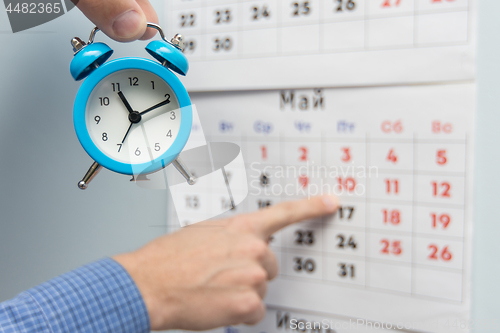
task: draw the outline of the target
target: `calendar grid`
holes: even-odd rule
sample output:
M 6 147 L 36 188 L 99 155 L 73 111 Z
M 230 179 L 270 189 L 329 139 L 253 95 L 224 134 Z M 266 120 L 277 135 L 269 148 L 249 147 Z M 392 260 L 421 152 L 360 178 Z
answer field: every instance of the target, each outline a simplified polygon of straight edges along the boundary
M 403 318 L 417 321 L 437 317 L 454 319 L 457 313 L 465 314 L 470 301 L 470 276 L 471 180 L 470 141 L 473 130 L 474 87 L 471 81 L 447 85 L 418 85 L 330 89 L 283 89 L 225 93 L 193 94 L 192 99 L 204 114 L 204 127 L 212 141 L 227 141 L 239 144 L 246 164 L 249 194 L 236 211 L 227 212 L 224 216 L 255 210 L 283 201 L 305 198 L 319 187 L 325 193 L 338 192 L 340 209 L 333 215 L 298 223 L 277 232 L 269 244 L 276 255 L 280 268 L 278 277 L 268 297 L 270 304 L 279 304 L 281 310 L 289 307 L 348 314 L 360 319 L 373 312 L 373 318 L 387 322 Z M 217 194 L 207 189 L 210 204 L 218 204 Z M 261 331 L 276 332 L 267 318 Z M 332 295 L 338 296 L 344 302 L 332 302 Z M 363 186 L 365 191 L 356 192 L 356 185 Z M 288 186 L 293 190 L 288 193 L 282 190 Z M 195 209 L 186 207 L 194 217 Z M 365 173 L 357 174 L 361 165 Z M 285 174 L 288 167 L 293 172 Z
M 255 3 L 250 8 L 250 2 L 240 2 L 234 1 L 223 3 L 201 1 L 199 5 L 182 3 L 178 0 L 172 0 L 172 8 L 169 12 L 170 33 L 182 33 L 187 37 L 185 53 L 190 61 L 214 61 L 228 59 L 245 59 L 303 55 L 406 49 L 468 45 L 470 41 L 469 35 L 471 30 L 471 3 L 445 6 L 435 5 L 420 8 L 422 1 L 414 0 L 412 6 L 403 10 L 397 6 L 384 6 L 381 0 L 376 7 L 372 2 L 360 0 L 350 9 L 346 7 L 333 7 L 324 0 L 312 1 L 305 4 L 283 0 L 272 2 Z M 440 33 L 440 21 L 447 22 L 448 30 L 440 35 L 427 31 L 433 29 Z M 398 31 L 399 35 L 389 36 L 391 32 Z M 297 4 L 294 8 L 286 4 Z M 407 30 L 412 34 L 401 33 Z
M 348 206 L 352 203 L 362 202 L 366 208 L 364 211 L 363 226 L 342 225 L 338 232 L 345 232 L 346 237 L 352 233 L 363 235 L 364 250 L 361 254 L 356 255 L 333 253 L 328 249 L 327 243 L 332 242 L 329 231 L 333 225 L 330 219 L 323 218 L 316 222 L 311 222 L 310 226 L 322 235 L 319 249 L 299 248 L 293 244 L 296 234 L 284 230 L 281 234 L 281 244 L 276 249 L 280 253 L 282 269 L 280 273 L 280 278 L 304 279 L 291 271 L 293 265 L 292 260 L 298 259 L 317 258 L 323 268 L 319 277 L 320 282 L 330 284 L 332 283 L 370 290 L 392 290 L 373 284 L 371 270 L 378 266 L 389 268 L 410 270 L 408 292 L 400 292 L 414 298 L 424 296 L 418 289 L 419 273 L 428 272 L 465 275 L 464 265 L 449 267 L 421 262 L 417 248 L 424 241 L 462 244 L 466 241 L 463 234 L 443 235 L 423 230 L 418 230 L 417 226 L 422 218 L 417 213 L 419 209 L 454 209 L 463 213 L 465 205 L 463 197 L 458 203 L 438 203 L 428 201 L 418 195 L 419 177 L 437 177 L 446 178 L 450 176 L 460 179 L 462 183 L 466 181 L 465 176 L 467 170 L 455 171 L 427 171 L 419 166 L 419 162 L 425 157 L 419 155 L 419 150 L 426 151 L 444 145 L 460 150 L 467 145 L 467 139 L 441 140 L 424 140 L 414 132 L 411 139 L 389 139 L 381 140 L 373 138 L 367 131 L 362 138 L 340 139 L 328 137 L 327 132 L 321 131 L 318 137 L 312 137 L 296 139 L 290 138 L 281 132 L 276 139 L 266 137 L 265 142 L 271 143 L 276 142 L 279 146 L 279 157 L 278 164 L 268 160 L 264 166 L 277 167 L 288 165 L 289 157 L 284 153 L 291 150 L 289 144 L 311 144 L 319 147 L 318 164 L 323 165 L 330 163 L 327 156 L 332 153 L 330 145 L 363 145 L 365 160 L 364 166 L 368 169 L 372 162 L 372 146 L 383 145 L 390 147 L 394 145 L 409 145 L 412 163 L 411 170 L 380 168 L 378 177 L 389 175 L 397 177 L 407 175 L 411 177 L 411 193 L 407 200 L 380 197 L 372 192 L 370 180 L 366 182 L 366 194 L 362 197 L 351 197 L 341 198 L 341 205 Z M 408 221 L 410 230 L 393 230 L 372 226 L 373 214 L 369 208 L 375 205 L 392 205 L 396 207 L 413 207 Z M 407 262 L 376 257 L 370 249 L 377 245 L 374 241 L 383 234 L 387 239 L 408 237 L 407 251 L 411 253 Z M 332 280 L 332 261 L 341 260 L 355 262 L 361 260 L 364 264 L 364 282 L 356 285 Z M 245 151 L 260 147 L 263 138 L 245 135 L 240 138 L 228 136 L 216 136 L 212 139 L 224 141 L 241 140 Z M 276 179 L 283 188 L 290 180 L 282 178 Z M 280 200 L 289 200 L 289 196 L 282 194 Z M 462 301 L 462 296 L 453 299 Z M 251 167 L 251 163 L 247 163 L 247 168 Z M 314 281 L 314 279 L 305 278 L 305 280 Z M 464 154 L 464 164 L 466 159 Z

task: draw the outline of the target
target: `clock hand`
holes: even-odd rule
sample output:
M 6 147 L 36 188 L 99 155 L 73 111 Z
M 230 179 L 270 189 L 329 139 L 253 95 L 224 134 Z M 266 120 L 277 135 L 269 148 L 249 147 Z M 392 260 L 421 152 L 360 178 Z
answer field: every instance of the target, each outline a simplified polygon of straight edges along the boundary
M 140 111 L 140 115 L 142 115 L 148 112 L 160 107 L 169 103 L 170 103 L 170 99 L 169 101 L 170 95 L 167 94 L 166 96 L 168 96 L 167 99 L 145 110 L 141 112 Z
M 120 90 L 118 93 L 118 94 L 123 103 L 126 107 L 129 113 L 132 113 L 134 111 L 128 102 L 124 95 Z
M 131 122 L 129 127 L 128 128 L 128 129 L 121 143 L 123 144 L 131 128 L 134 123 Z

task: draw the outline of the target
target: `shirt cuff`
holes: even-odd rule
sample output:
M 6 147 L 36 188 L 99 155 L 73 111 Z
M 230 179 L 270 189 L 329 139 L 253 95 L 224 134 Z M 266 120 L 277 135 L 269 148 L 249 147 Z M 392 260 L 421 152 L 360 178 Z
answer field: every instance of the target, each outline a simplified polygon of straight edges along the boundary
M 151 331 L 148 312 L 142 297 L 132 278 L 123 267 L 111 258 L 106 258 L 74 270 L 46 282 L 23 293 L 22 296 L 31 298 L 42 311 L 53 332 L 108 332 L 139 333 Z

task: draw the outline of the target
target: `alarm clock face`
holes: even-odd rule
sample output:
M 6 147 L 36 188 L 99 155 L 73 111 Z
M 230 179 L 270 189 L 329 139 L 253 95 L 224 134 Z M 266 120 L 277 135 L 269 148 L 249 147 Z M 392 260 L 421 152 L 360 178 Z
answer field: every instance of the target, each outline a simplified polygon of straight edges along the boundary
M 152 161 L 164 154 L 171 146 L 179 132 L 181 121 L 181 114 L 178 100 L 170 85 L 157 75 L 151 72 L 140 69 L 122 69 L 111 74 L 102 79 L 93 89 L 88 99 L 85 112 L 85 120 L 87 129 L 91 139 L 97 148 L 110 158 L 116 161 L 129 164 L 140 164 Z

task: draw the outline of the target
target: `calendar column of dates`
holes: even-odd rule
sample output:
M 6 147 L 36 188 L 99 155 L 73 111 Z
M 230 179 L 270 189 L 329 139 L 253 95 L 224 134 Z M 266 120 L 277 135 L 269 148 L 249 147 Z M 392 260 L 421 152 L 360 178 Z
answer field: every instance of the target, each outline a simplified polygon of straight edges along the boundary
M 283 188 L 282 199 L 294 198 L 299 199 L 318 194 L 321 190 L 323 175 L 318 169 L 322 164 L 322 148 L 320 124 L 314 117 L 293 116 L 287 121 L 282 121 L 283 135 L 281 139 L 282 152 L 288 152 L 282 155 L 282 165 L 287 171 L 284 175 L 282 183 Z M 301 222 L 284 229 L 282 233 L 282 246 L 285 250 L 283 264 L 283 274 L 292 277 L 304 278 L 313 281 L 322 282 L 325 272 L 323 248 L 324 246 L 322 237 L 323 227 L 321 218 Z
M 462 281 L 464 265 L 463 253 L 464 249 L 465 187 L 466 143 L 465 134 L 454 133 L 453 124 L 434 121 L 431 125 L 433 134 L 436 138 L 429 140 L 423 138 L 415 140 L 416 155 L 415 172 L 416 176 L 415 203 L 413 237 L 413 260 L 412 293 L 420 295 L 458 301 L 462 301 Z M 450 140 L 445 138 L 451 136 Z
M 365 286 L 366 264 L 366 218 L 367 182 L 364 172 L 366 163 L 366 135 L 359 127 L 359 123 L 346 120 L 338 120 L 336 124 L 333 136 L 327 132 L 324 139 L 324 153 L 327 170 L 324 181 L 332 186 L 329 192 L 339 196 L 340 206 L 337 212 L 333 217 L 324 219 L 323 244 L 325 272 L 324 277 L 327 282 L 344 283 L 356 286 Z
M 368 185 L 369 201 L 367 205 L 367 264 L 366 287 L 388 290 L 422 296 L 460 301 L 462 288 L 464 208 L 465 156 L 466 143 L 463 135 L 454 131 L 453 124 L 439 121 L 430 121 L 426 123 L 427 130 L 420 133 L 410 133 L 407 129 L 409 123 L 399 119 L 388 119 L 382 121 L 367 146 L 368 166 L 377 166 L 379 173 L 378 177 L 370 177 Z
M 367 207 L 367 287 L 383 290 L 410 294 L 412 290 L 412 253 L 413 237 L 412 233 L 414 222 L 413 218 L 414 202 L 414 153 L 413 132 L 407 128 L 408 123 L 399 118 L 388 117 L 378 122 L 369 139 L 367 157 L 367 165 L 378 169 L 378 175 L 371 175 L 368 182 L 368 189 L 369 197 Z

